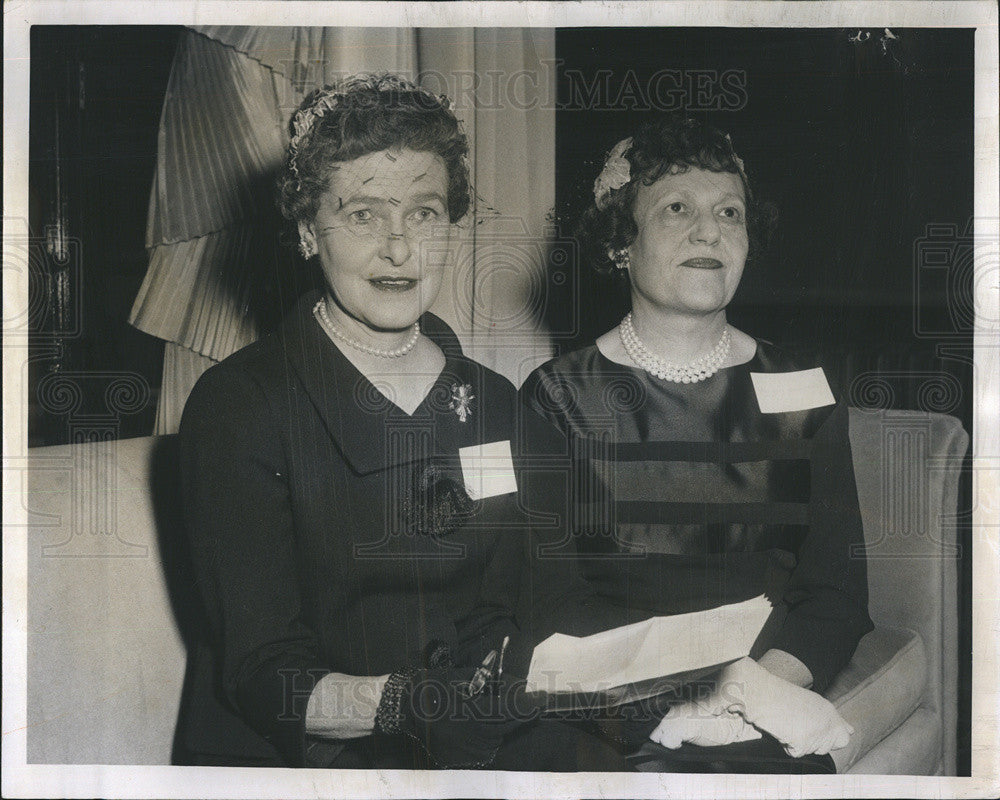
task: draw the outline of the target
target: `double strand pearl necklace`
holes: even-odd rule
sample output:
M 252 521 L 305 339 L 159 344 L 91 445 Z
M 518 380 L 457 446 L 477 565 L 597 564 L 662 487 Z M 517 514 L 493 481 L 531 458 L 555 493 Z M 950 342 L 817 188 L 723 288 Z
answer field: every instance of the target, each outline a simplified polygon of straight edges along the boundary
M 715 374 L 728 357 L 731 346 L 731 337 L 728 326 L 724 330 L 720 340 L 709 354 L 683 365 L 674 365 L 653 354 L 638 337 L 634 328 L 631 311 L 622 320 L 619 329 L 621 340 L 628 356 L 641 368 L 660 379 L 677 383 L 694 383 L 702 381 Z
M 419 322 L 414 322 L 412 334 L 406 343 L 400 347 L 393 350 L 380 349 L 365 344 L 350 337 L 335 326 L 329 317 L 326 305 L 325 299 L 320 299 L 314 307 L 313 313 L 327 331 L 335 337 L 356 350 L 382 358 L 397 358 L 407 354 L 416 344 L 420 335 Z

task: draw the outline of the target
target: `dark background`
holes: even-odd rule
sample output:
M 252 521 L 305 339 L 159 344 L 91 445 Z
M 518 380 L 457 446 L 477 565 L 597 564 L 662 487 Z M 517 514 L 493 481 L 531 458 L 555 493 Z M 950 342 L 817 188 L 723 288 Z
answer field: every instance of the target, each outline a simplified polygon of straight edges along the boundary
M 180 27 L 34 26 L 31 31 L 29 147 L 29 225 L 32 238 L 30 294 L 33 311 L 29 381 L 29 441 L 32 446 L 66 443 L 72 427 L 57 398 L 48 397 L 39 382 L 52 373 L 88 372 L 90 377 L 78 382 L 83 398 L 72 417 L 102 419 L 122 437 L 151 434 L 162 367 L 163 342 L 139 331 L 126 322 L 148 264 L 145 246 L 146 215 L 156 162 L 158 125 Z M 148 398 L 132 413 L 115 413 L 105 405 L 105 388 L 119 376 L 131 374 L 148 387 Z M 66 257 L 60 257 L 52 241 L 60 224 L 67 235 Z
M 680 65 L 692 75 L 682 93 L 660 99 L 659 108 L 684 110 L 730 132 L 759 198 L 778 216 L 770 246 L 747 270 L 730 310 L 730 321 L 755 336 L 783 344 L 853 352 L 860 372 L 866 353 L 925 359 L 928 367 L 956 374 L 971 388 L 961 363 L 934 363 L 940 343 L 971 345 L 971 263 L 967 249 L 973 206 L 973 30 L 896 29 L 883 50 L 882 31 L 870 30 L 868 40 L 853 42 L 859 31 L 766 29 L 570 29 L 558 31 L 557 54 L 563 65 L 558 99 L 566 108 L 557 115 L 557 209 L 563 235 L 570 235 L 584 203 L 592 199 L 592 186 L 605 153 L 649 113 L 657 95 L 629 90 L 646 86 L 656 71 Z M 620 285 L 584 270 L 579 273 L 580 335 L 565 337 L 566 345 L 580 346 L 616 324 L 628 308 Z M 930 224 L 953 252 L 951 270 L 927 265 L 929 244 L 922 244 Z M 610 70 L 605 110 L 583 109 L 581 86 L 593 86 L 601 70 Z M 971 425 L 971 394 L 967 391 L 952 412 Z M 743 74 L 744 95 L 719 86 Z M 564 317 L 553 326 L 564 331 L 572 329 Z M 706 86 L 699 97 L 692 80 Z M 552 303 L 556 313 L 572 304 Z M 899 386 L 900 401 L 912 387 Z M 731 106 L 733 110 L 713 110 L 712 105 Z
M 746 271 L 729 317 L 741 330 L 789 347 L 823 350 L 848 393 L 853 379 L 873 372 L 892 376 L 890 406 L 924 408 L 921 384 L 928 375 L 952 376 L 963 389 L 943 407 L 972 431 L 973 30 L 893 29 L 891 39 L 882 30 L 786 29 L 561 29 L 558 30 L 557 216 L 562 252 L 573 253 L 572 230 L 607 151 L 652 110 L 686 110 L 730 132 L 759 198 L 776 211 L 777 228 L 769 247 Z M 35 27 L 31 36 L 30 191 L 32 344 L 29 377 L 31 445 L 60 444 L 69 438 L 68 414 L 39 393 L 40 382 L 53 373 L 85 373 L 81 403 L 72 414 L 102 421 L 118 437 L 152 432 L 163 345 L 125 323 L 146 268 L 145 221 L 156 156 L 158 122 L 179 28 L 167 27 Z M 574 262 L 553 268 L 546 314 L 560 349 L 586 344 L 617 323 L 628 308 L 624 287 Z M 970 630 L 961 626 L 959 774 L 969 774 Z M 136 376 L 149 390 L 131 413 L 111 414 L 104 404 L 107 385 L 121 375 Z M 961 614 L 970 618 L 971 539 L 968 527 L 959 531 L 963 548 Z M 649 78 L 660 69 L 684 70 L 673 94 L 650 96 Z M 972 507 L 966 480 L 960 507 Z

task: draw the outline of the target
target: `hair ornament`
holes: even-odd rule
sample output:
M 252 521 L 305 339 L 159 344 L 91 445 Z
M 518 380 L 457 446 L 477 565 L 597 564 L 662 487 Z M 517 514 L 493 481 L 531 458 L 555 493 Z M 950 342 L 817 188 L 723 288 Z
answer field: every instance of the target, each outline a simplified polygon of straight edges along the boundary
M 311 133 L 316 121 L 324 116 L 327 111 L 336 108 L 342 93 L 333 87 L 325 87 L 318 92 L 313 103 L 306 107 L 298 109 L 292 119 L 293 134 L 288 145 L 290 168 L 297 180 L 297 189 L 302 190 L 296 161 L 299 148 L 304 139 Z
M 602 210 L 606 207 L 611 191 L 616 190 L 628 183 L 631 178 L 631 165 L 625 155 L 632 144 L 632 137 L 628 137 L 616 144 L 609 154 L 601 172 L 595 181 L 594 186 L 595 203 L 598 209 Z

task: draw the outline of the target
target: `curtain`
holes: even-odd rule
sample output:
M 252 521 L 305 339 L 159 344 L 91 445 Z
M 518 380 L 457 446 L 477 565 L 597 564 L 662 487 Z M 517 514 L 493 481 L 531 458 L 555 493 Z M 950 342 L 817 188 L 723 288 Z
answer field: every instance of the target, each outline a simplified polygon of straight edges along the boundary
M 158 134 L 158 156 L 147 219 L 148 270 L 132 308 L 130 324 L 167 342 L 155 433 L 175 432 L 186 397 L 203 370 L 253 341 L 275 321 L 301 287 L 293 240 L 277 236 L 283 228 L 274 206 L 273 178 L 283 162 L 289 117 L 308 90 L 356 72 L 394 71 L 451 97 L 470 142 L 470 163 L 477 199 L 474 211 L 459 228 L 453 263 L 433 310 L 455 328 L 467 354 L 518 383 L 551 352 L 540 321 L 545 292 L 549 213 L 554 204 L 554 31 L 529 29 L 254 28 L 217 26 L 187 29 L 182 35 L 172 68 Z

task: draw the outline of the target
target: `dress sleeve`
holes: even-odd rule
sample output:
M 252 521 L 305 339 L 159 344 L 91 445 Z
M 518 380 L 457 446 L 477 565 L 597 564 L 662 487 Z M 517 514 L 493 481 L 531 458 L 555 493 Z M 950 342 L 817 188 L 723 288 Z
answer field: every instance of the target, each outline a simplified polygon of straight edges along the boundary
M 508 635 L 514 648 L 521 648 L 522 633 L 516 624 L 515 613 L 518 591 L 516 576 L 519 574 L 520 564 L 516 549 L 510 546 L 504 536 L 499 536 L 493 548 L 482 577 L 479 594 L 473 607 L 467 615 L 455 621 L 459 646 L 454 659 L 459 666 L 478 666 L 489 651 L 498 648 Z M 517 656 L 511 657 L 505 656 L 505 670 L 510 674 L 521 674 Z
M 534 413 L 539 418 L 554 428 L 565 438 L 569 436 L 569 417 L 574 411 L 572 403 L 573 394 L 560 381 L 558 375 L 543 366 L 530 373 L 517 394 L 520 406 Z
M 181 476 L 185 521 L 192 545 L 194 565 L 212 631 L 225 696 L 238 713 L 294 766 L 304 762 L 306 704 L 314 685 L 328 671 L 315 635 L 305 623 L 295 561 L 293 521 L 281 442 L 261 388 L 243 371 L 223 366 L 213 368 L 200 379 L 186 405 L 180 429 Z
M 866 561 L 862 551 L 864 539 L 849 438 L 847 405 L 839 404 L 819 429 L 813 440 L 809 531 L 798 552 L 798 563 L 789 580 L 784 597 L 789 612 L 772 646 L 794 655 L 809 668 L 813 676 L 812 690 L 822 693 L 849 661 L 860 639 L 874 627 L 869 616 Z

